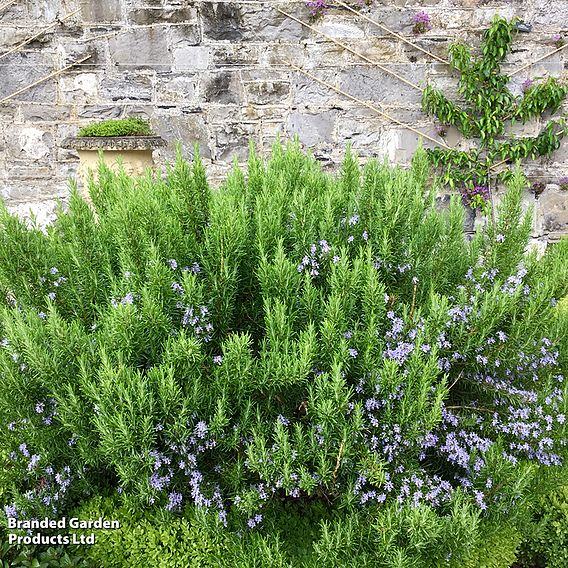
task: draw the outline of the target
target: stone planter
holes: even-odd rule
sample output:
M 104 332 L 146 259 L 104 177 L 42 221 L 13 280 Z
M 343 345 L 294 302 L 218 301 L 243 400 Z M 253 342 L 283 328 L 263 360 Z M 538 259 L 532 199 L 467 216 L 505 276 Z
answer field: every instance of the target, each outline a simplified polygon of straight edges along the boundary
M 120 158 L 125 171 L 130 175 L 142 175 L 146 169 L 154 167 L 153 150 L 166 145 L 166 141 L 158 136 L 128 136 L 124 137 L 72 137 L 64 139 L 62 147 L 77 150 L 80 161 L 77 174 L 82 183 L 84 195 L 88 195 L 88 179 L 89 171 L 92 171 L 95 181 L 98 176 L 99 151 L 102 151 L 104 163 L 114 171 L 118 170 L 118 158 Z

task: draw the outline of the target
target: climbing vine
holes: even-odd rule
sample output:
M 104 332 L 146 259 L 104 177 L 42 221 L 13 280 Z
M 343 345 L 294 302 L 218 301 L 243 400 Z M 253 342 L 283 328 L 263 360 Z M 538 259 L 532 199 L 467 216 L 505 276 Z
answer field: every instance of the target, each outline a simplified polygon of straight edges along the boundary
M 508 88 L 510 77 L 501 73 L 500 66 L 510 52 L 515 28 L 515 20 L 510 22 L 497 15 L 492 21 L 490 28 L 485 31 L 478 56 L 473 55 L 471 48 L 459 42 L 449 47 L 449 59 L 451 67 L 459 73 L 458 91 L 466 102 L 463 106 L 448 99 L 442 90 L 429 85 L 424 90 L 422 101 L 423 110 L 440 121 L 437 132 L 444 135 L 449 125 L 455 126 L 464 137 L 478 141 L 475 147 L 467 150 L 436 148 L 428 151 L 431 162 L 441 170 L 442 181 L 451 187 L 461 189 L 465 201 L 475 207 L 480 207 L 487 202 L 488 193 L 484 190 L 494 179 L 504 181 L 512 175 L 509 167 L 497 174 L 497 166 L 549 155 L 559 148 L 561 139 L 568 133 L 568 126 L 564 118 L 549 118 L 539 134 L 533 137 L 506 137 L 506 127 L 520 121 L 524 123 L 547 113 L 551 114 L 559 109 L 568 92 L 568 87 L 552 77 L 536 82 L 529 79 L 523 83 L 523 90 L 521 96 L 515 96 Z

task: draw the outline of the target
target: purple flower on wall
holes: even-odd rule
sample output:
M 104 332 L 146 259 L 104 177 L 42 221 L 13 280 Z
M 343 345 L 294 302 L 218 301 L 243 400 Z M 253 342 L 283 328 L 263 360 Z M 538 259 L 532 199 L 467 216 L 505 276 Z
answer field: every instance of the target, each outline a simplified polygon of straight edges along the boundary
M 522 83 L 521 87 L 524 94 L 525 93 L 529 91 L 534 84 L 534 82 L 532 79 L 528 78 Z
M 306 0 L 305 4 L 309 11 L 311 16 L 315 18 L 323 15 L 329 10 L 329 6 L 326 0 Z
M 430 17 L 427 13 L 423 11 L 418 11 L 414 16 L 414 20 L 413 33 L 417 34 L 421 34 L 426 32 L 432 29 L 432 26 Z

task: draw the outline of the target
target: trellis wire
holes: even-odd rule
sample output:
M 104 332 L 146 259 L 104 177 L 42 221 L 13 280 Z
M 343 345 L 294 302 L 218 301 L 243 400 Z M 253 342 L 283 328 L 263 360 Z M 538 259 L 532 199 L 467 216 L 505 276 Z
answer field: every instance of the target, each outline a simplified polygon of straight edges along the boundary
M 338 88 L 327 82 L 320 79 L 314 75 L 290 62 L 286 63 L 293 69 L 301 73 L 315 81 L 329 88 L 345 97 L 350 99 L 380 115 L 394 123 L 416 134 L 429 140 L 435 144 L 446 149 L 451 149 L 446 144 L 435 139 L 427 134 L 423 133 L 409 125 L 404 123 L 382 111 L 373 105 L 354 96 Z
M 568 47 L 568 43 L 567 43 L 563 45 L 543 56 L 528 64 L 527 64 L 511 73 L 510 76 L 512 76 L 526 69 L 547 58 L 554 54 L 563 50 L 567 47 Z
M 39 37 L 52 28 L 58 25 L 69 18 L 78 13 L 81 10 L 77 10 L 68 14 L 61 19 L 57 20 L 48 26 L 29 38 L 28 38 L 7 52 L 0 55 L 0 59 L 1 59 L 13 53 L 19 51 L 23 47 L 35 39 Z
M 387 27 L 380 23 L 370 18 L 364 14 L 359 12 L 350 6 L 340 0 L 334 0 L 337 4 L 359 16 L 373 25 L 377 27 L 399 39 L 405 43 L 437 60 L 442 63 L 449 65 L 448 61 L 424 49 L 412 42 L 407 39 L 403 36 L 393 31 Z
M 0 6 L 0 11 L 1 11 L 8 7 L 12 4 L 15 3 L 16 0 L 8 0 L 8 1 L 1 5 Z
M 42 78 L 30 84 L 7 96 L 1 99 L 0 100 L 0 104 L 1 104 L 20 94 L 49 79 L 62 73 L 78 64 L 83 62 L 92 57 L 92 55 L 88 55 L 72 64 L 54 72 L 49 75 Z
M 354 50 L 343 43 L 322 32 L 316 28 L 289 14 L 277 7 L 278 11 L 291 19 L 313 31 L 346 50 L 352 53 L 358 57 L 378 67 L 386 73 L 391 75 L 415 89 L 423 93 L 423 89 L 395 72 L 390 70 L 379 63 Z

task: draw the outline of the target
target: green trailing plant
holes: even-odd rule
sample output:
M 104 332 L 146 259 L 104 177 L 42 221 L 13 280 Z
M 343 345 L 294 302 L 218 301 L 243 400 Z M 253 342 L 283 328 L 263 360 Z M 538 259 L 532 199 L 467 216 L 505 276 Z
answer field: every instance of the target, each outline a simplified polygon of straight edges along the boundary
M 468 150 L 436 148 L 428 151 L 431 163 L 442 171 L 442 181 L 453 188 L 466 187 L 471 190 L 474 186 L 489 187 L 494 179 L 505 180 L 512 176 L 510 168 L 498 173 L 499 165 L 521 162 L 525 159 L 549 155 L 560 147 L 561 140 L 568 132 L 568 128 L 564 117 L 549 119 L 539 134 L 533 137 L 507 137 L 507 126 L 519 122 L 524 123 L 558 111 L 568 91 L 566 86 L 553 77 L 534 82 L 530 79 L 524 82 L 522 96 L 514 96 L 508 86 L 510 77 L 501 73 L 501 65 L 510 52 L 515 32 L 515 20 L 510 22 L 496 15 L 490 26 L 484 33 L 479 55 L 474 55 L 471 48 L 462 43 L 455 43 L 448 49 L 451 68 L 459 73 L 458 90 L 464 101 L 463 105 L 450 101 L 442 90 L 429 85 L 424 90 L 422 102 L 423 110 L 430 115 L 435 117 L 445 126 L 453 124 L 465 138 L 478 140 L 479 144 Z
M 81 128 L 78 134 L 79 137 L 107 137 L 130 136 L 149 136 L 153 135 L 150 125 L 147 120 L 137 117 L 131 117 L 124 119 L 111 119 L 89 125 Z
M 355 157 L 348 151 L 339 175 L 329 176 L 295 144 L 274 147 L 271 159 L 264 163 L 252 150 L 245 172 L 236 165 L 219 190 L 211 191 L 198 156 L 190 166 L 179 156 L 164 175 L 133 178 L 101 166 L 98 181 L 90 186 L 91 206 L 73 189 L 69 205 L 45 231 L 29 226 L 0 208 L 0 426 L 2 504 L 8 517 L 62 516 L 89 497 L 114 493 L 128 511 L 200 515 L 231 542 L 241 532 L 260 558 L 293 558 L 276 535 L 283 508 L 298 518 L 313 505 L 319 528 L 310 545 L 305 566 L 346 566 L 360 547 L 360 566 L 472 568 L 491 553 L 491 567 L 507 568 L 514 555 L 518 535 L 543 484 L 543 470 L 556 468 L 564 459 L 568 317 L 553 304 L 568 293 L 568 241 L 561 241 L 541 258 L 526 254 L 532 216 L 522 213 L 521 198 L 526 181 L 517 170 L 492 223 L 470 240 L 463 235 L 464 207 L 454 195 L 447 211 L 438 211 L 426 153 L 418 151 L 409 171 L 370 161 L 361 172 Z M 233 545 L 233 565 L 246 566 L 247 555 Z

